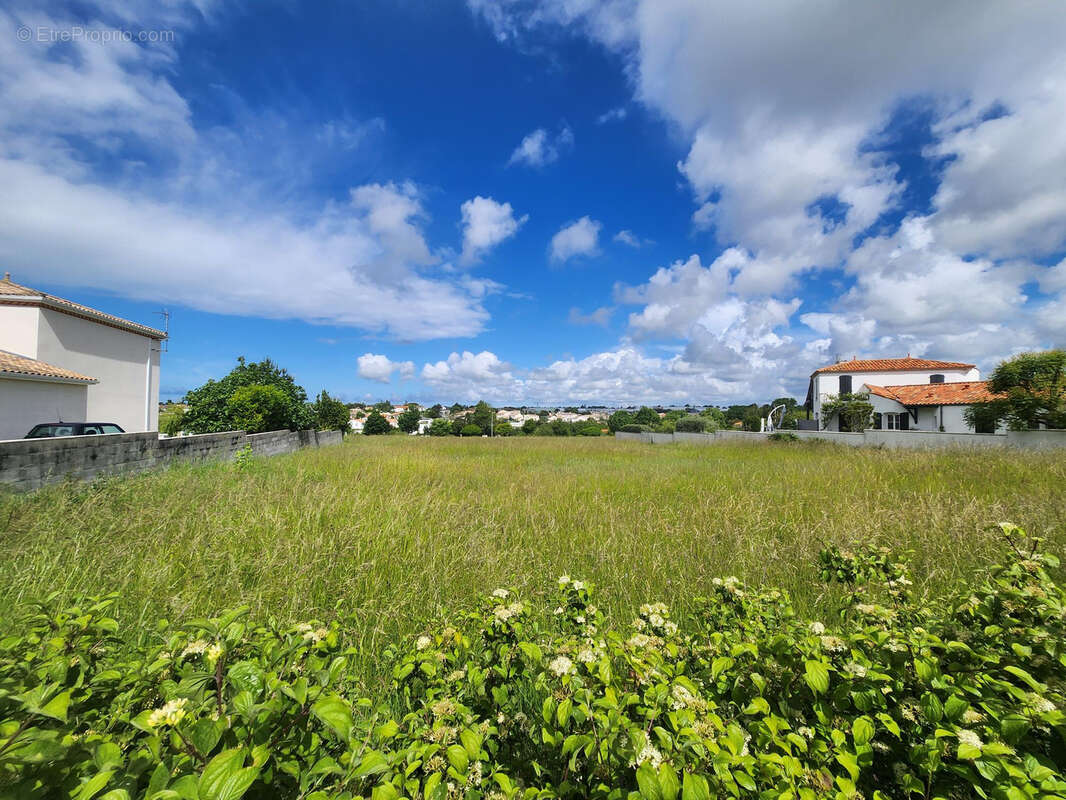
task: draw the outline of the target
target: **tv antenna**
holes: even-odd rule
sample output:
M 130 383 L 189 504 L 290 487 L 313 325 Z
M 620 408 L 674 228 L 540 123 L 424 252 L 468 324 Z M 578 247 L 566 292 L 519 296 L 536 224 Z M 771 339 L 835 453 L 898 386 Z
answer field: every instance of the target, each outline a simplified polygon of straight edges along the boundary
M 165 308 L 154 313 L 163 317 L 164 326 L 163 329 L 167 336 L 162 340 L 160 348 L 161 352 L 168 352 L 169 334 L 169 324 L 170 314 L 169 309 Z

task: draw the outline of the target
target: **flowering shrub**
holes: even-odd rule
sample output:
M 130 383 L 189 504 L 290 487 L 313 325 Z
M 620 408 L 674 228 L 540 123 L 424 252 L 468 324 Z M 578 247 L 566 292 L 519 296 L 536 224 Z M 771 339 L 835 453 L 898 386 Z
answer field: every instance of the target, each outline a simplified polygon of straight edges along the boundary
M 240 797 L 343 798 L 645 798 L 652 800 L 735 798 L 1066 798 L 1066 595 L 1047 572 L 1059 563 L 1015 526 L 1003 525 L 1010 558 L 958 597 L 933 605 L 912 600 L 906 566 L 885 550 L 825 551 L 820 560 L 822 578 L 844 588 L 838 619 L 801 620 L 782 591 L 755 591 L 735 578 L 715 579 L 712 593 L 680 620 L 662 603 L 645 604 L 628 630 L 607 630 L 589 584 L 562 576 L 553 610 L 538 613 L 508 589 L 497 589 L 476 608 L 388 652 L 394 666 L 391 688 L 374 700 L 358 697 L 344 619 L 290 627 L 252 623 L 244 610 L 182 624 L 163 623 L 140 639 L 124 640 L 109 612 L 113 596 L 57 610 L 50 601 L 27 608 L 28 617 L 0 642 L 0 796 L 178 800 L 235 800 Z

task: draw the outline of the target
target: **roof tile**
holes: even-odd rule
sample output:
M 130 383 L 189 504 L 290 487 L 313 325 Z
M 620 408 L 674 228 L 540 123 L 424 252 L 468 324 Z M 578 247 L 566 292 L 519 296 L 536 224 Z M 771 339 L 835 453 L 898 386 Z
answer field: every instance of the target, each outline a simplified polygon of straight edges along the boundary
M 43 377 L 60 379 L 75 382 L 96 383 L 98 379 L 86 376 L 64 368 L 55 366 L 39 360 L 30 358 L 6 351 L 0 349 L 0 376 L 9 375 L 20 377 Z
M 1002 396 L 993 393 L 988 390 L 986 381 L 963 382 L 932 384 L 919 384 L 884 386 L 866 385 L 871 394 L 894 400 L 905 406 L 966 405 L 991 401 Z
M 971 369 L 976 365 L 962 362 L 951 362 L 908 357 L 902 358 L 878 359 L 854 359 L 825 366 L 818 369 L 812 374 L 848 372 L 873 372 L 948 369 Z

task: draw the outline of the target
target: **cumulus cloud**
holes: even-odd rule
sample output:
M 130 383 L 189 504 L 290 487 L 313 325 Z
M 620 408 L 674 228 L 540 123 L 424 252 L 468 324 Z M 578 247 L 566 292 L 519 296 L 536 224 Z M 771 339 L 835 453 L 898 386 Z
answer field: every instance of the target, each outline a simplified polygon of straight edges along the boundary
M 526 135 L 515 149 L 508 162 L 508 166 L 522 164 L 533 167 L 540 167 L 557 161 L 561 154 L 572 148 L 574 141 L 573 133 L 569 126 L 564 124 L 556 135 L 552 136 L 545 128 L 539 128 Z
M 1061 343 L 1066 336 L 1060 267 L 1051 267 L 1066 247 L 1066 52 L 1066 16 L 1048 3 L 1014 5 L 906 2 L 855 6 L 842 0 L 802 8 L 786 2 L 721 5 L 678 0 L 539 0 L 504 0 L 487 12 L 482 1 L 469 1 L 503 41 L 532 40 L 550 26 L 578 32 L 622 57 L 636 99 L 674 123 L 689 148 L 678 167 L 693 194 L 693 226 L 710 233 L 727 248 L 712 264 L 662 269 L 643 287 L 623 288 L 621 301 L 642 305 L 629 319 L 637 339 L 680 337 L 692 359 L 724 352 L 719 341 L 724 321 L 765 344 L 741 355 L 736 367 L 775 361 L 796 374 L 840 349 L 846 354 L 922 354 L 973 359 L 987 368 L 1015 349 Z M 931 143 L 922 154 L 937 185 L 930 201 L 896 229 L 910 186 L 884 149 L 897 112 L 919 102 L 929 115 Z M 791 311 L 787 324 L 769 329 L 784 342 L 769 340 L 764 327 Z M 759 305 L 778 313 L 757 324 Z M 797 317 L 796 298 L 812 295 L 808 302 Z M 1051 297 L 1033 297 L 1033 284 Z
M 569 312 L 568 318 L 569 324 L 580 325 L 588 325 L 607 326 L 613 313 L 614 309 L 606 306 L 598 308 L 587 314 L 582 313 L 580 309 L 576 307 L 572 307 Z
M 357 358 L 358 375 L 363 378 L 383 383 L 389 383 L 394 372 L 398 373 L 401 378 L 406 379 L 413 377 L 416 368 L 412 361 L 396 362 L 390 360 L 386 355 L 367 353 Z
M 486 350 L 476 354 L 469 351 L 451 353 L 447 359 L 433 363 L 426 363 L 421 370 L 421 378 L 435 390 L 466 399 L 475 399 L 485 396 L 499 396 L 501 392 L 506 394 L 518 385 L 510 365 L 500 360 L 496 354 Z
M 517 218 L 510 203 L 500 203 L 489 197 L 478 196 L 464 202 L 461 207 L 463 234 L 463 243 L 460 262 L 466 264 L 474 263 L 495 246 L 516 234 L 519 229 L 529 218 L 528 214 Z
M 332 129 L 316 125 L 293 135 L 300 122 L 292 117 L 284 126 L 271 114 L 243 119 L 249 128 L 202 127 L 171 77 L 180 67 L 178 52 L 170 46 L 126 42 L 20 43 L 15 34 L 18 26 L 38 27 L 191 26 L 203 20 L 193 4 L 84 5 L 84 16 L 51 15 L 29 6 L 0 11 L 0 185 L 0 260 L 26 282 L 91 287 L 141 300 L 175 303 L 205 311 L 348 325 L 402 339 L 476 335 L 489 316 L 460 274 L 433 272 L 440 260 L 424 236 L 427 217 L 416 185 L 386 181 L 352 187 L 347 204 L 318 200 L 306 185 L 300 162 L 294 167 L 287 156 L 303 148 L 358 152 L 360 134 L 342 120 Z M 115 154 L 142 153 L 149 162 L 130 162 L 116 175 Z M 270 138 L 253 151 L 242 142 Z
M 623 121 L 627 116 L 627 110 L 625 105 L 609 110 L 599 115 L 596 120 L 597 124 L 601 125 L 612 122 Z
M 648 242 L 643 241 L 635 234 L 631 230 L 624 229 L 615 234 L 613 241 L 626 245 L 635 249 L 638 249 Z
M 578 256 L 590 256 L 595 255 L 599 252 L 598 239 L 602 224 L 586 215 L 576 221 L 566 224 L 552 237 L 550 245 L 550 257 L 552 261 L 561 263 Z

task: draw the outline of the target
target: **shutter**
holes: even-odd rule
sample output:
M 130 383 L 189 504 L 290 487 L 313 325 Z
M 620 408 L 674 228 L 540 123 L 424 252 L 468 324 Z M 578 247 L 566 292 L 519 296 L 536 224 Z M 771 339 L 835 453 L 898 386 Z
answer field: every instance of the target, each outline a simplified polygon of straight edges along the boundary
M 874 419 L 873 428 L 877 430 L 883 429 L 882 420 L 882 414 L 875 411 L 874 415 Z
M 848 375 L 842 375 L 839 379 L 839 392 L 841 395 L 852 393 L 852 376 Z
M 910 415 L 908 411 L 903 413 L 898 416 L 899 422 L 899 430 L 909 430 L 909 419 Z

